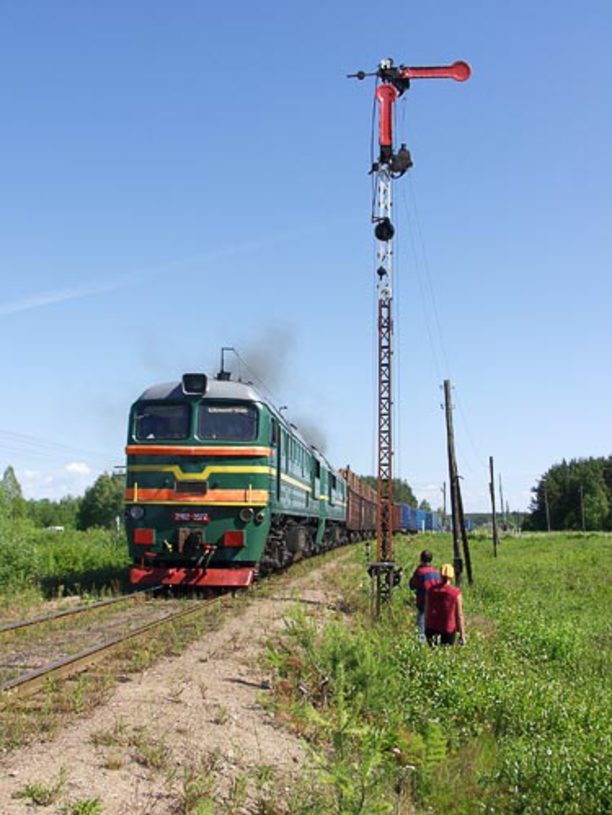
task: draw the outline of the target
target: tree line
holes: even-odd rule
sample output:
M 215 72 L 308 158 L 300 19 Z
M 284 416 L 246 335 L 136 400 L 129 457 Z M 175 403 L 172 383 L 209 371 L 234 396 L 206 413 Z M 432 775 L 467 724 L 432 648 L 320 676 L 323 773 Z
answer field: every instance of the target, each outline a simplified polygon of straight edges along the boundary
M 573 530 L 600 531 L 612 530 L 612 456 L 570 459 L 554 465 L 541 477 L 536 486 L 532 488 L 533 495 L 530 507 L 530 515 L 525 519 L 524 528 L 532 530 Z
M 60 527 L 84 530 L 95 527 L 111 528 L 123 520 L 123 498 L 125 483 L 124 477 L 116 474 L 102 473 L 81 497 L 67 496 L 58 500 L 42 499 L 24 499 L 22 489 L 12 466 L 7 466 L 0 481 L 0 517 L 9 520 L 29 520 L 40 528 Z
M 525 530 L 612 530 L 612 456 L 564 460 L 551 466 L 532 489 L 533 495 L 528 515 L 521 519 Z M 28 519 L 40 528 L 59 526 L 84 530 L 94 527 L 113 528 L 123 517 L 123 497 L 125 482 L 124 475 L 102 473 L 81 497 L 67 496 L 58 500 L 42 499 L 25 499 L 12 465 L 4 470 L 0 485 L 0 518 L 13 519 Z M 392 486 L 393 500 L 429 511 L 432 507 L 425 501 L 419 502 L 408 482 L 402 479 L 393 479 Z M 376 476 L 362 476 L 363 480 L 376 490 L 377 484 Z

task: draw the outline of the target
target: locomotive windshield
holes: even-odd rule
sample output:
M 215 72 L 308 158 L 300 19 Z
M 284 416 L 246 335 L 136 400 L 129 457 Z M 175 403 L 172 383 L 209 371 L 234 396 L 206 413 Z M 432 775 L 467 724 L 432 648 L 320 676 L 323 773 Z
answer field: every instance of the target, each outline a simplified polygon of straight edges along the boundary
M 190 406 L 186 404 L 165 405 L 151 404 L 138 406 L 136 417 L 135 437 L 139 440 L 172 440 L 185 439 L 190 436 Z
M 206 440 L 251 441 L 256 438 L 258 429 L 257 424 L 257 409 L 252 405 L 217 405 L 201 403 L 199 408 L 198 431 L 199 438 Z

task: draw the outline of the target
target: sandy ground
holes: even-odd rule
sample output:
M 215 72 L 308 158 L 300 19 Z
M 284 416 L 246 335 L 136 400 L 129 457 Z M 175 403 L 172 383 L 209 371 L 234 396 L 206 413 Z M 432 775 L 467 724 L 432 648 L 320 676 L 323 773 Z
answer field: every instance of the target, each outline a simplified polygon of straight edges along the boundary
M 62 813 L 70 802 L 99 797 L 105 815 L 160 815 L 181 812 L 180 803 L 185 793 L 185 775 L 191 767 L 198 767 L 208 779 L 217 801 L 227 800 L 243 784 L 248 790 L 241 812 L 249 813 L 259 786 L 271 778 L 278 789 L 289 788 L 305 767 L 306 754 L 298 739 L 280 728 L 264 708 L 269 684 L 260 658 L 269 635 L 283 627 L 286 614 L 298 601 L 308 614 L 326 614 L 335 600 L 325 588 L 324 574 L 335 565 L 329 562 L 299 578 L 288 578 L 267 597 L 257 598 L 233 617 L 231 613 L 219 629 L 203 636 L 178 657 L 162 659 L 141 674 L 132 674 L 116 687 L 108 703 L 72 723 L 52 742 L 31 745 L 0 757 L 0 815 L 29 815 L 33 812 Z M 28 784 L 51 784 L 63 768 L 66 778 L 60 799 L 46 808 L 33 806 L 30 800 L 11 797 Z M 162 767 L 143 766 L 135 736 L 143 726 L 147 730 L 141 741 Z

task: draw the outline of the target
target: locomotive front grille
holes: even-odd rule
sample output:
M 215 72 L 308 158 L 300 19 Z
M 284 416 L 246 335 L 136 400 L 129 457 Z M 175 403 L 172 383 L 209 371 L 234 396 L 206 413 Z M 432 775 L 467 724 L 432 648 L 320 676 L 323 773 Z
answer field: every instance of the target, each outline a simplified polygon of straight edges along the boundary
M 182 480 L 175 482 L 175 491 L 178 493 L 191 493 L 205 495 L 208 490 L 208 483 L 205 481 L 197 480 Z

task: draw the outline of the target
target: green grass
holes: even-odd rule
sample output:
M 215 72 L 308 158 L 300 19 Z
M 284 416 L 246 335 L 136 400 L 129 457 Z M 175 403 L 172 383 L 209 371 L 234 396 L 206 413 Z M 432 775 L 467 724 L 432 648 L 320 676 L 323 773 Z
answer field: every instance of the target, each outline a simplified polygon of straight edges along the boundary
M 16 602 L 27 605 L 51 596 L 87 592 L 97 593 L 110 587 L 120 589 L 125 578 L 128 561 L 126 538 L 122 532 L 93 529 L 84 532 L 66 528 L 62 533 L 38 529 L 27 521 L 11 521 L 1 520 L 0 525 L 0 609 L 15 606 Z
M 64 768 L 61 768 L 56 779 L 50 783 L 34 782 L 26 784 L 23 788 L 13 794 L 14 798 L 28 799 L 33 805 L 47 807 L 58 801 L 62 794 L 66 781 L 66 773 Z
M 322 628 L 299 612 L 282 640 L 269 651 L 275 671 L 278 711 L 314 744 L 321 761 L 319 802 L 296 812 L 376 815 L 390 813 L 435 812 L 455 814 L 498 813 L 597 815 L 610 810 L 610 622 L 612 537 L 592 534 L 526 537 L 502 540 L 497 560 L 492 557 L 489 539 L 471 540 L 476 585 L 464 588 L 469 643 L 463 648 L 433 650 L 417 643 L 411 594 L 405 586 L 395 592 L 392 613 L 373 626 L 368 613 L 369 587 L 361 554 L 339 580 L 350 601 L 342 607 L 350 610 Z M 396 556 L 409 576 L 424 545 L 434 550 L 436 563 L 452 560 L 448 537 L 421 536 L 398 544 Z
M 167 623 L 163 628 L 164 634 L 149 638 L 145 636 L 129 642 L 98 666 L 93 674 L 86 673 L 64 680 L 49 679 L 43 690 L 30 699 L 0 699 L 0 752 L 10 750 L 36 739 L 40 741 L 52 738 L 74 717 L 106 702 L 118 678 L 124 674 L 144 670 L 161 657 L 178 655 L 190 643 L 219 626 L 224 618 L 225 606 L 214 605 L 189 618 Z M 103 746 L 106 738 L 111 745 L 114 737 L 121 744 L 122 734 L 120 730 L 115 734 L 103 731 L 93 736 L 94 743 Z
M 80 799 L 67 804 L 62 811 L 64 815 L 101 815 L 103 811 L 103 807 L 99 798 L 91 798 L 89 799 Z

